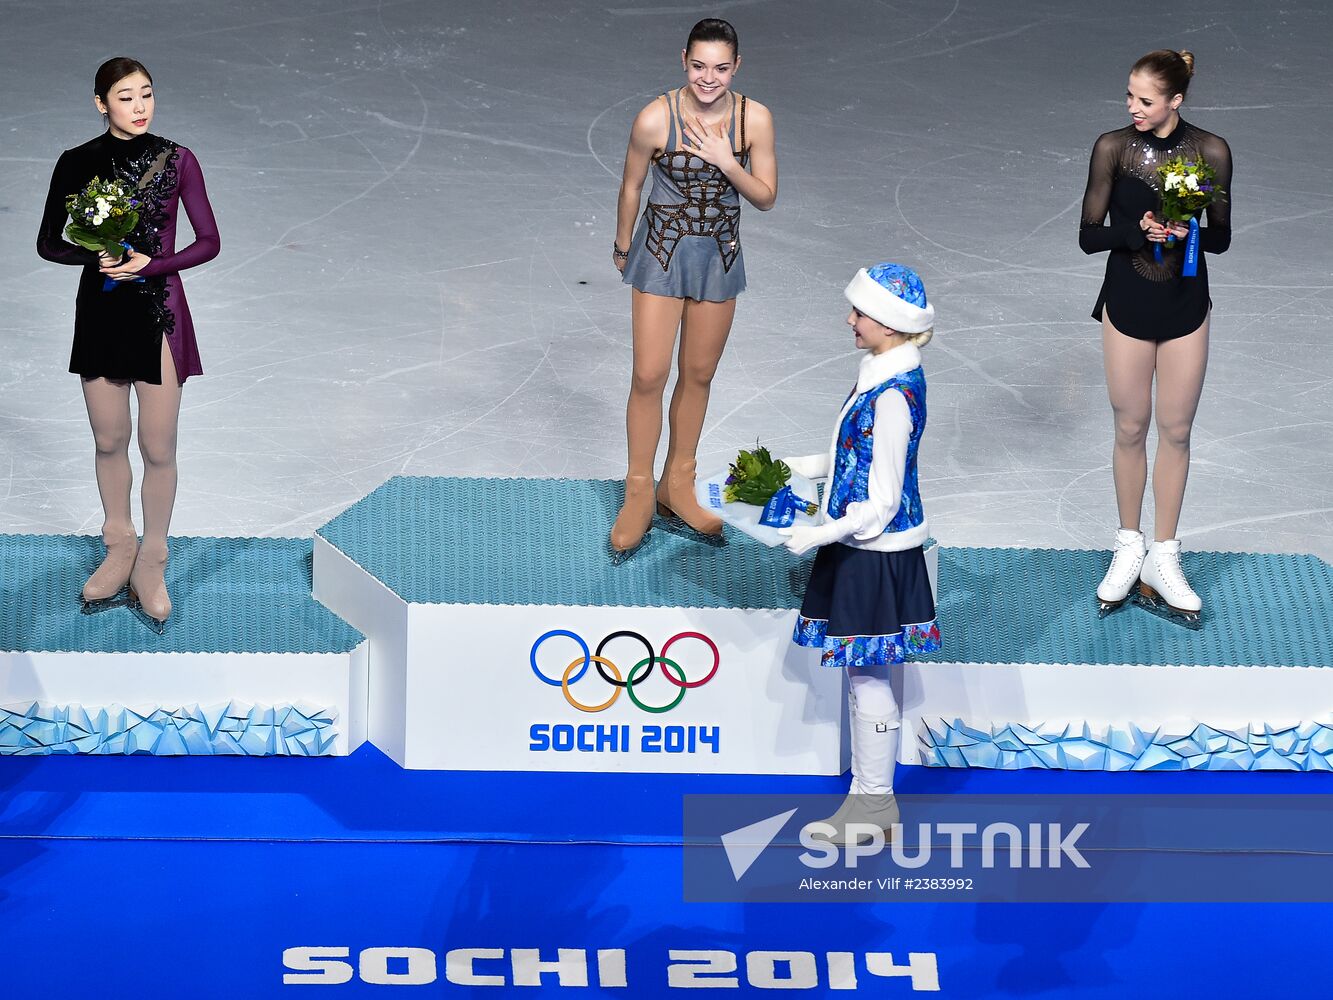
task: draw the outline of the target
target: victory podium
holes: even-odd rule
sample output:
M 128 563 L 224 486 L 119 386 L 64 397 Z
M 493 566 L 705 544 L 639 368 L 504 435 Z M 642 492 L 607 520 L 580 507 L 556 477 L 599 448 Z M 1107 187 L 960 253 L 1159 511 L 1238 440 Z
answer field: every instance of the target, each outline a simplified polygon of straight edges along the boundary
M 810 564 L 730 529 L 719 548 L 654 528 L 634 558 L 613 566 L 605 544 L 622 488 L 612 481 L 397 477 L 331 520 L 313 540 L 173 538 L 168 579 L 176 605 L 165 635 L 156 637 L 122 608 L 90 616 L 79 614 L 78 589 L 101 555 L 96 538 L 0 535 L 4 571 L 0 642 L 0 753 L 345 755 L 368 739 L 405 769 L 837 776 L 849 765 L 843 676 L 789 640 Z M 1184 563 L 1206 606 L 1202 631 L 1186 630 L 1129 605 L 1099 620 L 1093 595 L 1108 556 L 1098 551 L 940 548 L 934 574 L 944 651 L 893 671 L 904 715 L 900 762 L 954 768 L 1101 770 L 1333 770 L 1333 568 L 1313 556 L 1185 552 Z
M 123 606 L 90 615 L 80 614 L 79 588 L 102 556 L 101 540 L 87 536 L 0 536 L 0 564 L 4 569 L 0 622 L 0 754 L 195 754 L 324 756 L 349 754 L 365 741 L 368 647 L 360 634 L 311 599 L 309 588 L 310 542 L 298 539 L 220 538 L 172 538 L 168 580 L 176 604 L 164 635 L 154 635 Z
M 733 531 L 718 548 L 655 528 L 633 558 L 615 567 L 605 543 L 621 499 L 621 484 L 605 481 L 394 478 L 321 529 L 315 539 L 314 596 L 369 637 L 372 650 L 369 733 L 373 743 L 407 768 L 543 771 L 596 771 L 839 775 L 848 764 L 843 677 L 789 641 L 809 564 Z

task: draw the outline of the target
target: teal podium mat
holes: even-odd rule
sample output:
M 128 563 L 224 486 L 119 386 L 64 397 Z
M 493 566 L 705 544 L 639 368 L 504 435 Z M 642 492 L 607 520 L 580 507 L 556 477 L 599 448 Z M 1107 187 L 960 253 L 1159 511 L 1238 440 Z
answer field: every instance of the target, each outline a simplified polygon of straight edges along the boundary
M 88 536 L 32 535 L 0 535 L 0 650 L 36 652 L 143 653 L 348 653 L 363 641 L 360 633 L 311 598 L 311 540 L 283 538 L 171 538 L 167 579 L 174 608 L 163 636 L 154 635 L 124 607 L 92 615 L 81 614 L 79 595 L 82 585 L 103 556 L 100 539 Z
M 942 547 L 939 559 L 939 618 L 945 643 L 944 651 L 925 660 L 972 663 L 1099 664 L 1333 667 L 1333 567 L 1312 555 L 1283 555 L 1230 552 L 1183 552 L 1182 563 L 1187 576 L 1203 600 L 1205 621 L 1201 631 L 1190 631 L 1129 604 L 1100 620 L 1094 594 L 1109 562 L 1110 552 L 1081 550 Z M 1322 710 L 1333 708 L 1333 690 L 1329 701 Z
M 798 609 L 812 559 L 795 560 L 784 549 L 768 547 L 733 530 L 725 546 L 713 547 L 654 527 L 645 546 L 623 565 L 612 566 L 606 542 L 624 492 L 618 481 L 584 480 L 395 477 L 321 528 L 318 534 L 408 603 L 770 609 Z
M 654 528 L 645 547 L 619 567 L 610 564 L 605 543 L 623 494 L 617 481 L 395 477 L 321 528 L 318 534 L 406 602 L 454 604 L 798 609 L 813 557 L 798 558 L 728 530 L 728 544 L 718 549 Z M 1131 606 L 1098 620 L 1094 594 L 1110 556 L 1102 551 L 1010 548 L 947 548 L 947 537 L 939 552 L 939 619 L 946 647 L 934 661 L 972 663 L 1333 666 L 1333 567 L 1314 556 L 1185 551 L 1183 567 L 1204 601 L 1206 624 L 1194 633 Z

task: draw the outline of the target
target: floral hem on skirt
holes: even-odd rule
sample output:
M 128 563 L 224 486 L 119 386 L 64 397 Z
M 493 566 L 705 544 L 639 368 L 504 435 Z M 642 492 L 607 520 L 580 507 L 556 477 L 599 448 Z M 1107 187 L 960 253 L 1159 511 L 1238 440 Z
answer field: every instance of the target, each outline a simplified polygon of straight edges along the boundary
M 936 621 L 908 625 L 900 632 L 889 635 L 861 636 L 827 636 L 828 620 L 812 619 L 798 615 L 792 641 L 798 645 L 822 649 L 819 664 L 826 667 L 871 666 L 901 663 L 911 656 L 935 653 L 942 648 L 940 631 Z

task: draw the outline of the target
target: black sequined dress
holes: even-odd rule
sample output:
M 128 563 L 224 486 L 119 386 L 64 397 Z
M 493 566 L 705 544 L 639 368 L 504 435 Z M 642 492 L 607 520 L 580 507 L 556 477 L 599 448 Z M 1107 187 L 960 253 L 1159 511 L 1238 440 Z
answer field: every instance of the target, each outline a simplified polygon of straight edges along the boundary
M 87 377 L 161 384 L 163 337 L 168 341 L 179 382 L 203 372 L 195 335 L 179 272 L 215 258 L 221 244 L 198 161 L 189 149 L 150 133 L 123 140 L 108 133 L 61 154 L 55 167 L 37 240 L 38 255 L 53 262 L 83 267 L 76 299 L 75 330 L 69 371 Z M 126 240 L 138 252 L 153 258 L 139 274 L 144 280 L 122 282 L 106 292 L 96 253 L 64 240 L 63 231 L 68 219 L 64 199 L 81 191 L 94 177 L 122 179 L 137 190 L 141 200 L 139 224 Z M 183 203 L 196 238 L 179 252 L 175 247 L 178 211 Z
M 1202 326 L 1211 306 L 1205 254 L 1226 252 L 1230 244 L 1231 151 L 1224 139 L 1182 121 L 1166 138 L 1141 132 L 1132 125 L 1100 136 L 1093 149 L 1082 209 L 1079 243 L 1085 254 L 1110 251 L 1103 285 L 1092 314 L 1098 321 L 1105 310 L 1116 329 L 1139 340 L 1164 341 L 1187 335 Z M 1197 276 L 1183 277 L 1184 241 L 1164 251 L 1160 264 L 1139 223 L 1145 212 L 1152 211 L 1160 218 L 1161 181 L 1156 168 L 1179 155 L 1191 160 L 1201 157 L 1216 171 L 1218 186 L 1224 191 L 1206 211 L 1206 224 L 1201 229 Z

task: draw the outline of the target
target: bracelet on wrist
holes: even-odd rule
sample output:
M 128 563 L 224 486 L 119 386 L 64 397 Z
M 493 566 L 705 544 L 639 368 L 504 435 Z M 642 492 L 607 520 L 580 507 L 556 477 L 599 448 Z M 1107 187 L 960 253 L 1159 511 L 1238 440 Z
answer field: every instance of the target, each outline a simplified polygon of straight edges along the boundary
M 618 245 L 618 244 L 613 241 L 613 257 L 618 260 L 627 260 L 629 255 L 628 250 L 621 250 Z

